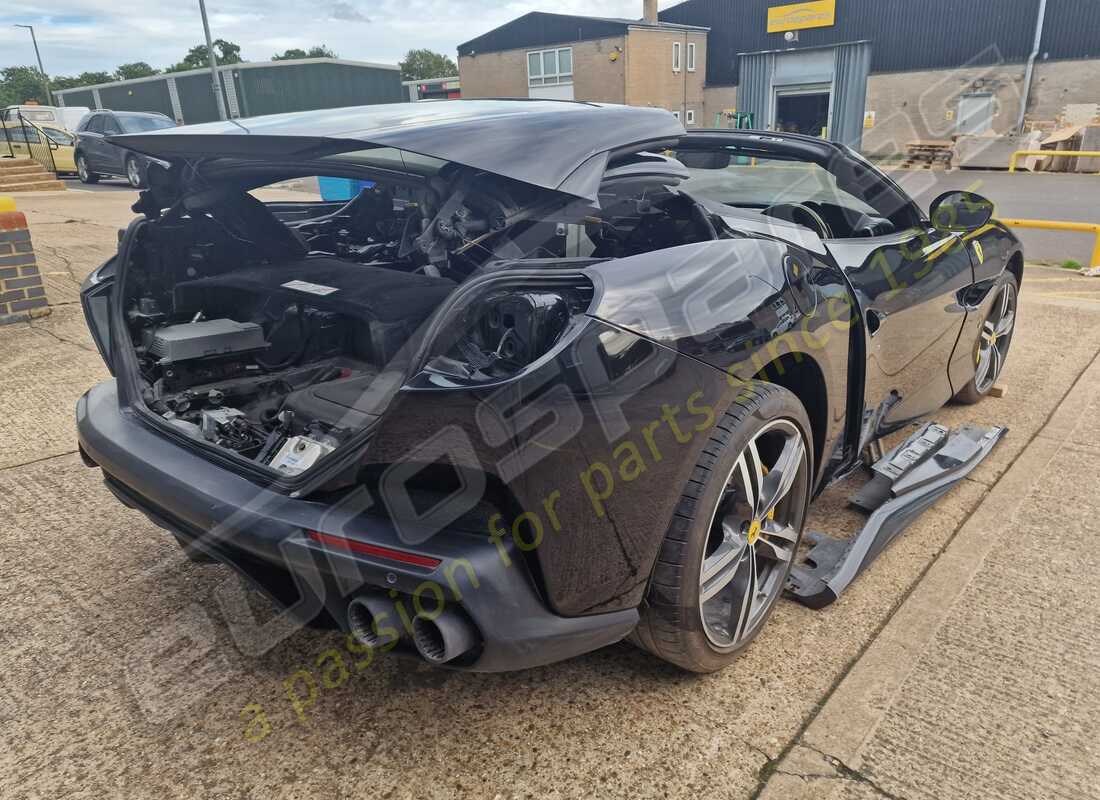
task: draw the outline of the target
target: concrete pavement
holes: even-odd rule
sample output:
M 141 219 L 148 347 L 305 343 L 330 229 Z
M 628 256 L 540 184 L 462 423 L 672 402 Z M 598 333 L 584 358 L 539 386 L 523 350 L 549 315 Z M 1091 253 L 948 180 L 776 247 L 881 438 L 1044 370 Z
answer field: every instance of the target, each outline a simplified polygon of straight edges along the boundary
M 1100 713 L 1100 642 L 1096 637 L 1100 591 L 1094 576 L 1100 563 L 1098 501 L 1092 478 L 1100 468 L 1100 361 L 1094 359 L 1056 410 L 981 502 L 784 756 L 768 769 L 760 800 L 826 800 L 830 798 L 1090 798 L 1100 797 L 1100 747 L 1095 732 Z
M 952 734 L 951 719 L 910 734 L 901 724 L 937 706 L 931 688 L 958 677 L 964 689 L 990 671 L 1044 715 L 1043 729 L 1063 736 L 1064 760 L 1079 771 L 1090 763 L 1072 738 L 1082 715 L 1095 724 L 1096 716 L 1078 694 L 1034 698 L 1021 671 L 993 671 L 1007 657 L 1029 666 L 1040 691 L 1057 688 L 1052 672 L 1080 669 L 1096 656 L 1069 626 L 1058 641 L 1035 639 L 1062 657 L 1056 669 L 1037 655 L 999 655 L 976 635 L 999 608 L 961 605 L 972 589 L 998 585 L 1023 592 L 1042 621 L 1078 614 L 1081 625 L 1095 619 L 1095 593 L 1072 597 L 1047 581 L 1097 564 L 1096 544 L 1065 539 L 1099 504 L 1082 481 L 1061 494 L 1059 479 L 1031 453 L 1061 425 L 1080 420 L 1077 439 L 1098 442 L 1089 405 L 1052 414 L 1100 351 L 1100 282 L 1053 269 L 1026 269 L 1017 331 L 1003 381 L 1008 395 L 976 406 L 946 408 L 937 420 L 1006 423 L 1012 430 L 987 462 L 915 523 L 836 605 L 817 613 L 783 601 L 759 639 L 733 667 L 711 677 L 686 676 L 623 644 L 566 663 L 510 675 L 457 675 L 385 657 L 357 671 L 336 634 L 303 629 L 264 653 L 245 652 L 230 631 L 272 618 L 270 605 L 237 587 L 228 568 L 190 564 L 163 532 L 117 502 L 73 452 L 72 409 L 78 395 L 106 374 L 73 301 L 79 280 L 113 248 L 115 230 L 128 220 L 132 193 L 103 193 L 21 198 L 44 270 L 72 299 L 44 320 L 0 328 L 0 486 L 0 586 L 0 797 L 501 797 L 750 797 L 789 772 L 826 770 L 787 761 L 811 745 L 837 756 L 856 778 L 794 779 L 822 793 L 836 788 L 852 797 L 908 796 L 910 775 L 930 797 L 955 798 L 962 774 L 937 767 L 935 747 L 981 758 L 981 744 Z M 967 577 L 928 583 L 974 522 L 997 511 L 1006 560 L 1020 549 L 1037 550 L 1036 567 L 992 585 Z M 879 650 L 926 583 L 939 602 L 958 609 L 957 650 L 925 659 L 921 642 L 904 650 Z M 885 719 L 844 750 L 830 731 L 843 730 L 854 705 L 829 718 L 826 711 L 875 653 L 887 683 L 864 716 Z M 1043 479 L 1045 509 L 1065 498 L 1079 506 L 1055 537 L 1029 521 L 1032 498 L 1017 481 L 1034 473 Z M 844 507 L 851 486 L 838 486 L 816 502 L 809 526 L 844 534 L 859 522 Z M 997 713 L 982 741 L 1013 754 L 1019 725 L 1001 706 L 982 702 Z M 1043 761 L 1020 759 L 1024 790 L 1046 784 Z M 1076 447 L 1071 466 L 1091 469 L 1091 453 Z M 813 726 L 823 718 L 842 719 L 818 739 Z M 333 652 L 342 653 L 349 675 L 333 671 Z M 1017 521 L 1009 521 L 1007 501 L 1018 501 Z M 1067 553 L 1080 553 L 1080 565 L 1067 564 Z

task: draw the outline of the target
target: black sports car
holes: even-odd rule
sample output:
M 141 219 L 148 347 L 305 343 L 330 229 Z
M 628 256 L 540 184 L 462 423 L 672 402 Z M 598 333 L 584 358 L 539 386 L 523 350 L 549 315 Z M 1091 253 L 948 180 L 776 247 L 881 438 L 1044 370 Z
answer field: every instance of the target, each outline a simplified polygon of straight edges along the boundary
M 343 629 L 356 647 L 414 651 L 430 662 L 483 671 L 523 668 L 581 654 L 627 637 L 659 656 L 696 672 L 722 667 L 758 633 L 788 581 L 809 503 L 827 484 L 862 468 L 879 439 L 951 401 L 977 402 L 993 387 L 1010 345 L 1023 262 L 1019 243 L 978 195 L 947 192 L 924 214 L 891 179 L 843 145 L 797 135 L 735 130 L 688 132 L 664 110 L 548 101 L 471 100 L 315 111 L 114 137 L 109 142 L 171 166 L 153 166 L 117 255 L 90 276 L 82 291 L 89 326 L 114 379 L 91 388 L 77 406 L 80 450 L 119 498 L 171 532 L 192 558 L 228 563 L 263 588 L 292 619 Z M 926 472 L 968 459 L 931 424 L 879 469 L 891 481 L 918 461 Z M 259 200 L 256 188 L 316 177 L 356 187 L 351 200 Z M 906 479 L 928 496 L 940 483 L 917 474 Z M 911 504 L 891 517 L 895 529 L 913 515 Z

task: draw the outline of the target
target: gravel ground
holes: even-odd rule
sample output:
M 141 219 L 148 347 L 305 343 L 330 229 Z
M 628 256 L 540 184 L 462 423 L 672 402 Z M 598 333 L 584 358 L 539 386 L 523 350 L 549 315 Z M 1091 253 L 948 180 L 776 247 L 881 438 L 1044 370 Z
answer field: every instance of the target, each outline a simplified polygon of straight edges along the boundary
M 1091 332 L 1100 320 L 1100 283 L 1050 268 L 1027 268 L 1018 329 L 1003 381 L 1008 395 L 973 407 L 950 407 L 936 418 L 951 425 L 967 420 L 1007 424 L 1012 431 L 985 464 L 923 516 L 835 606 L 816 613 L 784 601 L 755 645 L 730 670 L 704 677 L 684 675 L 623 644 L 561 664 L 509 675 L 466 675 L 428 669 L 413 662 L 382 657 L 360 667 L 336 634 L 299 630 L 265 653 L 253 653 L 230 633 L 269 621 L 274 612 L 222 567 L 191 564 L 144 516 L 121 507 L 74 453 L 72 409 L 78 395 L 106 375 L 74 303 L 79 280 L 110 251 L 133 195 L 122 192 L 22 198 L 52 300 L 60 303 L 48 319 L 0 328 L 0 486 L 0 584 L 5 587 L 0 629 L 0 798 L 219 797 L 477 797 L 494 798 L 750 796 L 961 525 L 1019 455 L 1100 348 Z M 810 526 L 835 532 L 854 529 L 841 485 L 819 499 Z

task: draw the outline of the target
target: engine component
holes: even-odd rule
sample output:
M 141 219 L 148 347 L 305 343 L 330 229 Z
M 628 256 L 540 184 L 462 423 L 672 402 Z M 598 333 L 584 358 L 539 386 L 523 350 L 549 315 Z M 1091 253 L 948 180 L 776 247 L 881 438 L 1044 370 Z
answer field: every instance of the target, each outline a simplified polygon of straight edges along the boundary
M 166 326 L 147 330 L 145 346 L 149 355 L 165 365 L 216 355 L 237 354 L 262 350 L 267 347 L 262 327 L 256 323 L 235 321 L 230 319 L 215 319 Z
M 224 427 L 229 425 L 234 418 L 244 417 L 243 412 L 232 408 L 216 408 L 201 411 L 200 416 L 200 428 L 204 437 L 209 441 L 216 441 L 221 437 Z
M 335 448 L 334 444 L 315 440 L 305 436 L 294 436 L 287 439 L 270 463 L 272 468 L 289 475 L 297 475 L 313 466 L 320 458 L 332 452 Z

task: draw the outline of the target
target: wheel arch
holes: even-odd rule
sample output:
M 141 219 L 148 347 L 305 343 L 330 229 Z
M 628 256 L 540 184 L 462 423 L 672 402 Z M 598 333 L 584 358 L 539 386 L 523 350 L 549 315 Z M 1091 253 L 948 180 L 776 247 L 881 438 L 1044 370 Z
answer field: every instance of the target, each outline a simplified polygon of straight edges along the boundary
M 1010 272 L 1015 276 L 1018 289 L 1022 284 L 1023 272 L 1024 266 L 1022 250 L 1016 250 L 1009 259 L 1005 270 Z
M 822 462 L 828 425 L 829 404 L 827 384 L 823 370 L 813 357 L 801 352 L 790 352 L 782 355 L 763 366 L 754 377 L 783 387 L 794 394 L 805 408 L 811 427 L 814 473 L 819 474 Z

